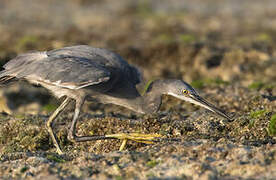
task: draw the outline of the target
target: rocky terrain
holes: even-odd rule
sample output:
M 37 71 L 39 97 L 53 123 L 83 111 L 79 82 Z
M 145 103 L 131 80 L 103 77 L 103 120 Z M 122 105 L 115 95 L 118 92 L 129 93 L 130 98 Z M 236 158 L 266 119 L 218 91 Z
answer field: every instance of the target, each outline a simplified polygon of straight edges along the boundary
M 1 86 L 0 91 L 0 161 L 0 179 L 154 179 L 276 179 L 276 9 L 276 2 L 272 0 L 256 1 L 220 0 L 192 1 L 174 0 L 165 2 L 156 0 L 151 1 L 71 0 L 66 1 L 2 0 L 0 4 L 0 62 L 1 66 L 16 55 L 25 52 L 37 50 L 48 50 L 78 44 L 86 44 L 111 50 L 118 53 L 130 63 L 138 67 L 144 73 L 144 82 L 137 87 L 141 93 L 148 81 L 160 78 L 175 78 L 182 79 L 189 83 L 205 98 L 235 117 L 233 121 L 228 121 L 211 112 L 169 96 L 163 96 L 163 103 L 159 112 L 154 114 L 142 115 L 115 105 L 106 105 L 90 102 L 85 104 L 78 125 L 78 135 L 108 134 L 125 132 L 154 133 L 162 135 L 166 140 L 152 144 L 146 144 L 129 141 L 124 151 L 118 151 L 121 144 L 120 140 L 101 140 L 93 142 L 73 143 L 66 139 L 73 113 L 73 103 L 60 115 L 55 124 L 55 131 L 65 155 L 58 155 L 45 127 L 44 123 L 62 100 L 57 100 L 44 88 L 31 85 L 23 81 Z

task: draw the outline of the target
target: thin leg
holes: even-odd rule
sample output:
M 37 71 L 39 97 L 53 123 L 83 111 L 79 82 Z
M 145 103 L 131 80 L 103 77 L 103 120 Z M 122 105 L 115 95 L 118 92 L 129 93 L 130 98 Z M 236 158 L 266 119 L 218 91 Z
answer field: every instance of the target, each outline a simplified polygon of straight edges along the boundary
M 54 119 L 56 118 L 59 113 L 61 113 L 68 104 L 70 102 L 70 98 L 68 97 L 66 97 L 66 98 L 62 103 L 49 118 L 46 123 L 46 127 L 52 139 L 54 144 L 57 149 L 58 154 L 63 154 L 57 141 L 55 134 L 54 135 L 53 130 L 52 128 Z
M 127 140 L 132 140 L 138 142 L 146 143 L 149 144 L 153 143 L 156 138 L 160 138 L 161 136 L 162 135 L 154 134 L 144 134 L 134 133 L 126 134 L 122 133 L 120 134 L 104 135 L 84 136 L 76 136 L 76 126 L 78 117 L 82 106 L 84 102 L 84 98 L 78 98 L 80 99 L 76 99 L 76 104 L 75 111 L 71 126 L 68 134 L 68 138 L 70 141 L 77 142 L 91 141 L 95 140 L 114 139 L 121 139 L 122 141 L 122 145 L 120 146 L 120 150 L 121 152 L 124 148 L 127 142 Z
M 76 99 L 75 106 L 75 110 L 74 115 L 70 129 L 68 135 L 68 139 L 72 141 L 77 141 L 77 138 L 75 134 L 76 132 L 76 126 L 78 117 L 80 113 L 80 111 L 85 99 L 82 97 L 78 99 Z
M 76 136 L 75 131 L 76 133 L 76 127 L 77 119 L 79 115 L 81 107 L 83 103 L 83 100 L 76 100 L 76 103 L 75 112 L 71 127 L 68 134 L 68 139 L 74 142 L 80 142 L 97 140 L 114 139 L 118 139 L 122 140 L 122 143 L 120 147 L 119 151 L 121 151 L 125 148 L 127 141 L 128 140 L 132 140 L 138 142 L 146 143 L 147 144 L 151 144 L 156 140 L 162 136 L 158 134 L 146 134 L 132 133 L 126 134 L 122 133 L 118 134 L 104 135 L 84 136 Z
M 86 136 L 76 136 L 76 126 L 78 117 L 80 113 L 81 108 L 84 102 L 85 98 L 81 97 L 82 98 L 76 99 L 75 111 L 71 126 L 67 137 L 70 141 L 74 142 L 78 142 L 91 141 L 96 140 L 113 139 L 118 139 L 116 138 L 111 137 L 107 137 L 104 135 Z

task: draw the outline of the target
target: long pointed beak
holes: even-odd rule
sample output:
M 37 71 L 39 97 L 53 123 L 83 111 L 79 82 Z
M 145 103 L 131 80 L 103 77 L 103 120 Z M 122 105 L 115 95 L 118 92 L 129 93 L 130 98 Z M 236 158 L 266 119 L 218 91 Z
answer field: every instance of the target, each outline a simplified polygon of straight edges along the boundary
M 193 103 L 201 106 L 204 107 L 209 110 L 214 112 L 223 117 L 229 120 L 230 120 L 234 119 L 232 118 L 228 115 L 222 110 L 218 108 L 204 99 L 198 95 L 191 95 L 190 98 L 193 98 L 191 99 L 196 102 L 191 102 Z

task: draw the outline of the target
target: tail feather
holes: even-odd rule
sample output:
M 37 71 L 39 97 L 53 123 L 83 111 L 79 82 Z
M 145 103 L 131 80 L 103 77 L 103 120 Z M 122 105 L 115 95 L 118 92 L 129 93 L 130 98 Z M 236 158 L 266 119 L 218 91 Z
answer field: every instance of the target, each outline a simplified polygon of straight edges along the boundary
M 16 77 L 11 75 L 9 71 L 5 70 L 4 70 L 0 72 L 0 84 L 5 84 L 10 82 L 16 78 Z
M 19 55 L 8 62 L 2 67 L 6 69 L 7 70 L 16 69 L 20 67 L 22 67 L 35 61 L 37 61 L 48 57 L 46 53 L 47 52 L 30 52 L 32 53 L 27 53 Z
M 8 83 L 12 80 L 14 80 L 18 78 L 22 78 L 22 76 L 18 76 L 19 73 L 25 70 L 24 67 L 25 66 L 32 63 L 32 62 L 41 60 L 48 57 L 46 53 L 47 52 L 33 52 L 31 53 L 27 53 L 19 55 L 5 64 L 3 67 L 6 70 L 1 71 L 0 74 L 0 84 L 3 84 Z
M 0 79 L 0 84 L 5 84 L 9 83 L 16 78 L 11 76 L 6 76 L 1 78 Z

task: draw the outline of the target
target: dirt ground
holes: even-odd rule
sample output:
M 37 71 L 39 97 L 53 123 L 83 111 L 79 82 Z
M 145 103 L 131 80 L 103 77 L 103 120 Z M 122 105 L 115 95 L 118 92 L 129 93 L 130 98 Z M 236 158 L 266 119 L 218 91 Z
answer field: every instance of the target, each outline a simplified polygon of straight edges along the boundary
M 105 48 L 118 53 L 130 63 L 136 66 L 143 72 L 144 80 L 137 88 L 142 92 L 147 81 L 162 78 L 175 78 L 182 79 L 189 83 L 205 98 L 235 117 L 232 122 L 226 120 L 209 111 L 168 96 L 163 96 L 163 103 L 159 112 L 154 114 L 142 115 L 115 105 L 106 105 L 90 102 L 85 104 L 78 125 L 78 135 L 108 134 L 124 132 L 155 133 L 160 134 L 167 140 L 149 145 L 129 141 L 125 150 L 119 152 L 120 140 L 101 140 L 93 142 L 73 143 L 66 139 L 73 113 L 73 103 L 58 118 L 55 124 L 55 131 L 65 155 L 58 155 L 45 127 L 44 123 L 61 101 L 56 99 L 44 88 L 31 85 L 23 81 L 0 87 L 0 132 L 0 179 L 7 179 L 218 179 L 276 179 L 276 6 L 276 2 L 272 0 L 259 1 L 255 0 L 214 0 L 196 1 L 180 0 L 162 1 L 156 0 L 126 1 L 70 0 L 66 1 L 40 0 L 2 0 L 0 4 L 0 62 L 1 66 L 19 53 L 37 50 L 48 50 L 72 45 L 83 44 Z

